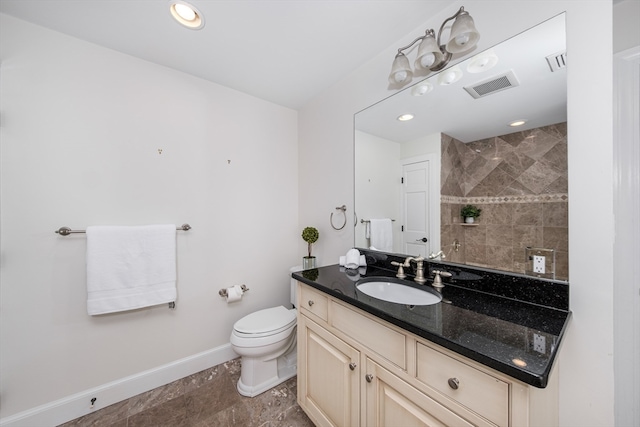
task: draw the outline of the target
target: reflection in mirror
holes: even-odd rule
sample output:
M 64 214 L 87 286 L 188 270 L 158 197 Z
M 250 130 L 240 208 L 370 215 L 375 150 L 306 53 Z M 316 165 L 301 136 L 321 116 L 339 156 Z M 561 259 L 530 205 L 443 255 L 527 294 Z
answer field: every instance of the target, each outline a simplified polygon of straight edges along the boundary
M 568 233 L 565 15 L 561 14 L 404 90 L 356 114 L 355 119 L 355 209 L 358 216 L 355 231 L 355 247 L 369 248 L 388 238 L 392 244 L 384 251 L 423 256 L 443 251 L 446 261 L 563 280 L 568 280 Z M 459 211 L 466 204 L 474 204 L 483 211 L 472 225 L 465 225 Z M 396 119 L 405 114 L 413 114 L 413 120 L 401 121 Z M 519 127 L 508 126 L 517 119 L 525 122 Z

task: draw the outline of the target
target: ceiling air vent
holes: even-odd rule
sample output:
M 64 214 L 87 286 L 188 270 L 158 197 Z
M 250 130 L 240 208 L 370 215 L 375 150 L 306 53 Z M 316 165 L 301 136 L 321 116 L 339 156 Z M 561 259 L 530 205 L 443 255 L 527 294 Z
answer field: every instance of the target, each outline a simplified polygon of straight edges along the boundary
M 566 67 L 567 61 L 566 51 L 563 51 L 547 56 L 546 59 L 550 68 L 552 72 L 554 72 Z
M 518 86 L 519 82 L 514 74 L 513 70 L 509 70 L 508 72 L 474 84 L 463 88 L 473 97 L 477 99 L 507 89 Z

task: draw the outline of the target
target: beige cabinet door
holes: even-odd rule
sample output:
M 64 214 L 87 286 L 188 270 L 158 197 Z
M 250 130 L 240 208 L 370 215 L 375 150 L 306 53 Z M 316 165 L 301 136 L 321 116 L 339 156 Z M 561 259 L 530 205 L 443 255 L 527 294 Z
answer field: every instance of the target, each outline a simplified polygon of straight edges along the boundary
M 360 353 L 352 347 L 336 337 L 314 322 L 304 316 L 299 316 L 298 331 L 298 399 L 299 403 L 317 426 L 339 426 L 348 427 L 360 425 L 360 392 L 359 388 L 360 368 Z
M 453 426 L 457 427 L 472 426 L 469 422 L 432 399 L 371 360 L 367 358 L 365 372 L 363 372 L 366 401 L 365 408 L 366 419 L 364 425 L 368 427 L 390 427 L 394 426 L 411 427 Z

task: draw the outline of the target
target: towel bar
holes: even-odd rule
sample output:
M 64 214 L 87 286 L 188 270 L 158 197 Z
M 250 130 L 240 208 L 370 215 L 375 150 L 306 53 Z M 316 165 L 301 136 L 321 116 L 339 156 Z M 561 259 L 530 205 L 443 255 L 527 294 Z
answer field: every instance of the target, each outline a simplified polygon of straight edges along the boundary
M 64 226 L 55 231 L 55 233 L 65 236 L 75 233 L 86 233 L 86 230 L 72 230 L 71 228 Z M 187 231 L 191 229 L 191 226 L 186 223 L 181 226 L 176 228 L 177 231 Z
M 360 223 L 368 223 L 371 221 L 369 220 L 362 219 L 361 218 Z M 395 219 L 391 219 L 392 222 L 395 222 Z

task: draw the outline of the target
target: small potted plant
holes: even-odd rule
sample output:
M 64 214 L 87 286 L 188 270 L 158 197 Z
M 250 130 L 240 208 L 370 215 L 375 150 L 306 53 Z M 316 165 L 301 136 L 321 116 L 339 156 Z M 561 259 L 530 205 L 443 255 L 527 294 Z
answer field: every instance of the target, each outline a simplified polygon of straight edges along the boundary
M 305 227 L 302 232 L 302 237 L 304 241 L 308 243 L 308 256 L 303 257 L 303 270 L 311 269 L 316 267 L 316 260 L 315 256 L 312 256 L 312 244 L 316 242 L 319 237 L 319 233 L 317 229 L 313 227 Z
M 476 218 L 480 216 L 482 210 L 476 206 L 469 204 L 464 206 L 461 210 L 461 216 L 465 218 L 464 221 L 465 223 L 470 224 L 474 223 L 475 219 Z

